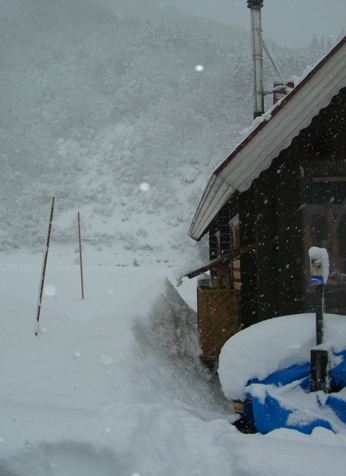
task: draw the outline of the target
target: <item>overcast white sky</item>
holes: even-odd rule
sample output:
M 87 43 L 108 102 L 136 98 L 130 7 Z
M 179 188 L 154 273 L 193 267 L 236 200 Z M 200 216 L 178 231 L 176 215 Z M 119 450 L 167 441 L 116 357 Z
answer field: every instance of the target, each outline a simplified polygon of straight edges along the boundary
M 282 45 L 291 46 L 305 46 L 309 44 L 314 33 L 318 36 L 325 36 L 326 40 L 331 36 L 335 40 L 346 26 L 346 0 L 264 0 L 264 6 L 262 10 L 262 25 L 264 38 L 270 38 Z M 250 15 L 247 6 L 247 0 L 161 0 L 161 4 L 171 4 L 186 12 L 224 22 L 237 24 L 250 29 Z

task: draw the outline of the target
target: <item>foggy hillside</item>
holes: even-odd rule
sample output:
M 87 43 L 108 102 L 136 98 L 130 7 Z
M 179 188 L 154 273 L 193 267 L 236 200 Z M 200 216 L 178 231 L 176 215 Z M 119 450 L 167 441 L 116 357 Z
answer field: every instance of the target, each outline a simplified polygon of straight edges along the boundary
M 51 197 L 55 196 L 56 206 L 52 239 L 61 242 L 75 241 L 75 218 L 77 211 L 81 211 L 83 240 L 93 245 L 102 246 L 120 243 L 124 250 L 165 251 L 192 246 L 187 236 L 188 228 L 210 173 L 224 159 L 241 139 L 239 132 L 252 122 L 252 83 L 251 56 L 248 32 L 238 27 L 230 27 L 184 15 L 173 9 L 160 7 L 155 2 L 108 0 L 98 1 L 68 0 L 2 0 L 0 23 L 0 89 L 1 93 L 0 134 L 1 139 L 0 248 L 5 251 L 26 245 L 33 249 L 42 249 L 46 236 Z M 328 46 L 315 39 L 309 49 L 292 51 L 270 44 L 271 51 L 283 76 L 300 75 L 305 67 L 323 53 Z M 266 59 L 266 88 L 275 80 L 274 70 Z M 139 190 L 142 183 L 150 185 L 147 191 Z

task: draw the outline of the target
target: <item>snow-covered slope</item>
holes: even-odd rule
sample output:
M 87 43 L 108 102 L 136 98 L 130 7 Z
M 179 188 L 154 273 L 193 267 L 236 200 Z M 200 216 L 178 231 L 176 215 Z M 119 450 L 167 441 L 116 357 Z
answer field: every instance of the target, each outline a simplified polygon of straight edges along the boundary
M 68 0 L 2 0 L 0 24 L 1 53 L 0 86 L 1 99 L 0 126 L 1 149 L 0 208 L 0 249 L 7 250 L 26 245 L 41 250 L 45 239 L 51 197 L 55 195 L 56 203 L 52 240 L 62 242 L 75 241 L 76 210 L 81 211 L 83 239 L 96 246 L 119 244 L 124 251 L 163 252 L 185 249 L 191 245 L 186 232 L 211 170 L 227 156 L 238 139 L 238 132 L 251 123 L 251 61 L 248 33 L 238 27 L 230 27 L 192 17 L 150 1 L 142 2 Z M 295 52 L 294 56 L 287 51 L 272 49 L 278 57 L 283 75 L 299 74 L 307 62 L 303 51 Z M 272 72 L 267 68 L 267 83 L 272 81 Z M 150 186 L 144 191 L 139 187 L 144 182 Z

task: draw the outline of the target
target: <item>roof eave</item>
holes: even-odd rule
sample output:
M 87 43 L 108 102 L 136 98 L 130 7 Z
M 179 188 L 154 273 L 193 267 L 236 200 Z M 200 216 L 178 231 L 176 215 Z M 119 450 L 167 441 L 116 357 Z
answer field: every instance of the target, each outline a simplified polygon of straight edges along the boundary
M 231 197 L 235 191 L 245 192 L 250 186 L 253 180 L 258 177 L 261 172 L 270 166 L 273 159 L 290 144 L 303 128 L 307 127 L 322 108 L 327 106 L 340 89 L 346 86 L 346 70 L 345 53 L 342 49 L 346 42 L 346 36 L 342 41 L 331 51 L 283 101 L 279 106 L 273 109 L 271 116 L 267 121 L 263 120 L 257 127 L 232 153 L 215 171 L 212 175 L 205 190 L 196 212 L 189 231 L 189 236 L 196 240 L 200 239 L 220 209 Z M 278 140 L 272 140 L 273 136 Z

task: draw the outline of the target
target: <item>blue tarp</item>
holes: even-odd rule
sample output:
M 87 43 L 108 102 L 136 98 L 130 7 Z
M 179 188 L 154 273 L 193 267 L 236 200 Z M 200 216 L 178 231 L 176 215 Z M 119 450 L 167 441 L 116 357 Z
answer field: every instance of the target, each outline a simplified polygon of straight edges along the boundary
M 337 397 L 338 394 L 332 394 L 330 395 L 329 395 L 326 403 L 335 413 L 342 422 L 346 424 L 346 401 Z
M 253 414 L 256 430 L 262 434 L 266 434 L 276 429 L 285 428 L 294 429 L 306 434 L 311 434 L 314 428 L 319 427 L 323 427 L 332 431 L 332 428 L 329 422 L 321 418 L 317 418 L 308 423 L 292 425 L 288 423 L 288 419 L 292 412 L 292 411 L 282 408 L 279 402 L 273 397 L 267 394 L 264 402 L 260 401 L 257 397 L 252 397 L 252 404 Z
M 309 377 L 310 373 L 310 363 L 308 362 L 302 365 L 294 365 L 286 369 L 278 371 L 270 375 L 265 379 L 260 381 L 257 379 L 252 379 L 249 384 L 261 383 L 260 384 L 268 385 L 272 384 L 278 386 L 283 386 L 298 380 L 300 380 L 306 377 Z
M 329 376 L 330 378 L 333 382 L 339 389 L 344 388 L 346 387 L 346 350 L 342 352 L 335 354 L 335 356 L 339 356 L 343 358 L 342 362 L 340 364 L 330 371 Z
M 244 414 L 249 423 L 260 433 L 265 434 L 279 428 L 286 428 L 295 429 L 305 434 L 309 434 L 317 427 L 323 427 L 327 429 L 332 430 L 330 423 L 322 417 L 317 416 L 308 422 L 297 422 L 297 424 L 290 424 L 288 420 L 293 411 L 282 407 L 276 398 L 264 389 L 260 398 L 256 395 L 256 391 L 253 391 L 257 384 L 268 386 L 283 387 L 295 383 L 308 393 L 310 389 L 310 363 L 308 362 L 302 365 L 294 365 L 286 369 L 273 373 L 261 381 L 254 379 L 248 382 L 248 386 L 247 399 L 244 406 Z M 334 388 L 338 390 L 346 387 L 346 350 L 334 355 L 342 357 L 342 361 L 329 374 L 330 379 L 333 383 Z M 341 421 L 346 424 L 346 399 L 338 398 L 338 393 L 333 393 L 328 396 L 325 404 L 332 409 Z M 291 388 L 288 386 L 288 395 Z M 255 385 L 251 389 L 250 385 Z

